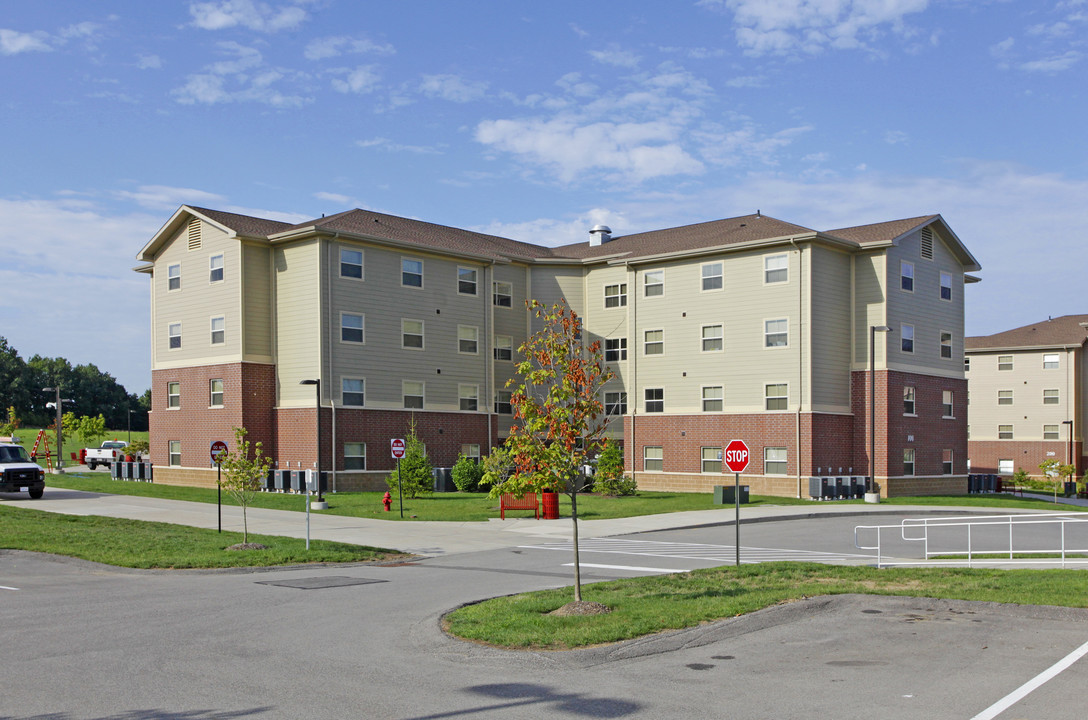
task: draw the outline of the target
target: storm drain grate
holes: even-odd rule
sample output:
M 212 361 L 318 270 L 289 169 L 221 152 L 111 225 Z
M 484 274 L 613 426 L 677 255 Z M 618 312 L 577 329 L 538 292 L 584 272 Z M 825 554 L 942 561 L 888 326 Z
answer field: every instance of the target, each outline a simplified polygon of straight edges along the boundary
M 257 584 L 261 584 L 309 590 L 389 582 L 384 580 L 338 576 L 326 576 L 274 581 L 258 581 Z

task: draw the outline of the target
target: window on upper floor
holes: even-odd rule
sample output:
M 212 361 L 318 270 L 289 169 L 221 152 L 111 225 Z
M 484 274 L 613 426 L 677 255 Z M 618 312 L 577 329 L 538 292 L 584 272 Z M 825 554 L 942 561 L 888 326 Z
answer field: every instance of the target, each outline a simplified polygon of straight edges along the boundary
M 605 338 L 604 358 L 606 362 L 617 362 L 627 360 L 627 338 Z
M 167 382 L 167 408 L 180 408 L 180 382 Z
M 664 353 L 664 349 L 663 330 L 648 330 L 644 332 L 644 355 L 660 355 Z
M 224 254 L 212 255 L 209 260 L 210 270 L 209 278 L 211 283 L 220 282 L 224 280 Z
M 511 415 L 513 411 L 511 402 L 512 398 L 512 391 L 500 390 L 496 392 L 495 414 Z
M 459 402 L 459 408 L 463 411 L 470 411 L 474 412 L 478 410 L 478 385 L 458 384 Z
M 512 336 L 496 336 L 494 342 L 494 359 L 502 361 L 512 361 L 513 357 L 513 341 Z
M 402 380 L 402 387 L 403 406 L 407 409 L 423 409 L 424 405 L 424 394 L 425 386 L 423 382 L 416 381 Z
M 1013 425 L 998 425 L 998 439 L 1005 439 L 1009 440 L 1014 439 L 1013 432 Z
M 644 296 L 649 297 L 662 296 L 664 293 L 664 270 L 653 270 L 644 272 Z
M 497 281 L 493 283 L 493 305 L 499 307 L 512 307 L 512 284 L 508 282 L 503 282 Z
M 210 325 L 211 335 L 210 340 L 212 345 L 223 344 L 225 343 L 225 319 L 222 315 L 218 317 L 211 318 Z
M 401 264 L 402 268 L 401 285 L 407 287 L 412 287 L 423 288 L 423 261 L 409 258 L 401 258 Z
M 340 248 L 340 277 L 354 279 L 363 279 L 363 252 L 359 250 L 344 248 Z
M 1059 355 L 1056 353 L 1043 354 L 1043 369 L 1059 369 Z
M 366 470 L 366 443 L 360 442 L 344 442 L 344 470 Z
M 1055 405 L 1060 404 L 1060 394 L 1058 389 L 1043 389 L 1043 399 L 1042 401 L 1044 405 Z
M 788 409 L 788 383 L 773 383 L 765 385 L 765 410 L 784 410 Z
M 905 415 L 916 415 L 916 387 L 908 386 L 903 387 L 903 393 L 904 407 L 903 411 Z
M 764 283 L 769 284 L 784 283 L 788 282 L 788 255 L 784 254 L 766 256 L 764 259 Z
M 997 402 L 998 405 L 1013 405 L 1013 390 L 999 390 Z
M 701 265 L 701 290 L 705 292 L 719 290 L 723 289 L 723 266 L 722 262 L 712 263 Z
M 341 400 L 344 407 L 361 407 L 365 406 L 365 378 L 353 378 L 343 377 L 342 381 Z
M 468 326 L 458 325 L 458 352 L 462 354 L 478 354 L 478 328 L 474 326 Z
M 181 289 L 181 264 L 173 264 L 168 266 L 167 272 L 168 280 L 168 291 L 175 291 Z
M 659 472 L 663 471 L 663 448 L 660 446 L 644 446 L 644 465 L 643 470 L 647 472 Z
M 357 343 L 361 344 L 365 342 L 365 315 L 341 312 L 340 316 L 341 322 L 341 342 L 348 343 Z
M 701 391 L 702 397 L 702 408 L 703 412 L 721 412 L 724 408 L 724 392 L 722 386 L 704 386 Z
M 946 359 L 951 359 L 953 355 L 952 338 L 952 332 L 942 331 L 940 333 L 940 357 Z
M 457 293 L 467 295 L 477 295 L 477 270 L 473 268 L 463 267 L 457 267 Z
M 604 411 L 606 416 L 621 416 L 627 414 L 627 392 L 618 391 L 616 392 L 606 392 L 604 402 Z
M 780 318 L 765 321 L 765 347 L 786 347 L 788 344 L 788 319 Z
M 970 357 L 965 355 L 964 358 L 964 371 L 969 373 L 970 369 L 970 365 L 971 361 Z
M 701 472 L 720 474 L 722 471 L 722 451 L 720 447 L 701 447 Z
M 1059 425 L 1055 424 L 1050 424 L 1046 425 L 1043 425 L 1043 440 L 1060 440 L 1060 434 Z
M 952 300 L 952 273 L 942 272 L 940 274 L 940 299 L 948 301 Z
M 168 346 L 170 350 L 179 349 L 182 347 L 182 323 L 170 323 L 168 326 Z
M 409 349 L 424 349 L 424 321 L 420 320 L 402 318 L 402 348 Z
M 906 261 L 901 261 L 901 288 L 903 291 L 912 292 L 914 291 L 914 264 Z
M 905 353 L 914 353 L 914 325 L 902 324 L 901 327 L 901 351 Z
M 723 327 L 720 323 L 712 325 L 704 325 L 701 329 L 701 350 L 704 352 L 715 352 L 724 350 Z
M 209 383 L 209 406 L 215 408 L 223 407 L 224 403 L 224 384 L 222 379 L 211 379 Z
M 997 357 L 998 367 L 998 371 L 1012 371 L 1014 368 L 1014 357 L 1011 355 L 1001 355 Z
M 604 303 L 606 308 L 613 308 L 627 306 L 627 287 L 626 283 L 607 285 L 604 288 Z
M 644 388 L 645 410 L 648 413 L 659 413 L 664 411 L 663 396 L 664 392 L 663 388 Z

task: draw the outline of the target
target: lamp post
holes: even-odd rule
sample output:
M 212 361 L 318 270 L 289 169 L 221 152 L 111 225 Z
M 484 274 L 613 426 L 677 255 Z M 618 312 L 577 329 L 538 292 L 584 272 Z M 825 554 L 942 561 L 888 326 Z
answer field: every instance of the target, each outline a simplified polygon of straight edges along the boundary
M 135 411 L 131 409 L 127 409 L 128 428 L 127 426 L 128 434 L 128 443 L 130 447 L 132 443 L 131 434 L 131 416 Z
M 57 459 L 56 472 L 63 475 L 62 461 L 63 463 L 62 440 L 62 423 L 63 417 L 62 406 L 61 389 L 59 384 L 55 387 L 46 387 L 42 388 L 42 392 L 55 392 L 56 427 L 57 447 Z
M 299 385 L 311 385 L 315 386 L 316 392 L 316 418 L 317 433 L 316 438 L 317 456 L 316 479 L 318 490 L 318 503 L 324 502 L 322 497 L 320 473 L 321 459 L 321 449 L 322 445 L 320 435 L 321 421 L 320 414 L 321 402 L 320 379 L 314 379 L 300 380 Z
M 879 494 L 875 481 L 875 405 L 875 337 L 877 332 L 891 332 L 891 327 L 884 325 L 870 327 L 869 373 L 870 411 L 869 415 L 870 431 L 869 456 L 869 484 L 865 497 L 865 502 L 872 503 L 879 503 Z

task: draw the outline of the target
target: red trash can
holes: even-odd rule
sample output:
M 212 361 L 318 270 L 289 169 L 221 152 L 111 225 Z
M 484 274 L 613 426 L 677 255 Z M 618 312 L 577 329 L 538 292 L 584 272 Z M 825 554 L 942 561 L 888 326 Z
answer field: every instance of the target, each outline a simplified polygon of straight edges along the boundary
M 544 519 L 559 519 L 559 494 L 555 492 L 547 491 L 542 492 L 542 506 Z

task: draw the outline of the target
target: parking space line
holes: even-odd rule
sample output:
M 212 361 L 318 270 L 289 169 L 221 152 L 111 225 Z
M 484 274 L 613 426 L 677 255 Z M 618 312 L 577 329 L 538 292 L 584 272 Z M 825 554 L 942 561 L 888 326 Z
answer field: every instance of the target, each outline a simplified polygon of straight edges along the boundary
M 1039 687 L 1058 675 L 1088 653 L 1088 641 L 1057 663 L 971 719 L 972 720 L 991 720 L 1018 702 Z
M 621 570 L 645 572 L 667 573 L 682 572 L 689 572 L 685 569 L 673 569 L 615 565 L 580 563 L 581 568 L 592 568 Z M 564 567 L 572 567 L 575 563 L 565 563 Z
M 20 588 L 5 586 L 0 586 L 0 590 L 7 590 L 18 591 L 19 589 Z

